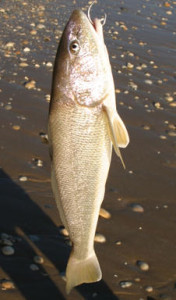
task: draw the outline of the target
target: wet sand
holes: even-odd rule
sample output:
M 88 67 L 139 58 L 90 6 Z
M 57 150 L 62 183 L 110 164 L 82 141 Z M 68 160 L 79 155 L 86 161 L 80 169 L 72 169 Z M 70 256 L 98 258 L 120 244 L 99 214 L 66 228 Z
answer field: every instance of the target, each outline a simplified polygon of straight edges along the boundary
M 43 141 L 41 133 L 47 133 L 47 118 L 53 63 L 57 47 L 63 28 L 73 9 L 80 7 L 87 10 L 87 1 L 57 1 L 52 0 L 26 1 L 0 1 L 0 55 L 1 59 L 0 82 L 0 226 L 1 239 L 0 252 L 0 300 L 11 300 L 66 299 L 70 300 L 93 299 L 139 300 L 176 299 L 176 201 L 176 69 L 175 47 L 176 35 L 176 1 L 145 0 L 101 1 L 92 8 L 92 15 L 100 17 L 107 12 L 107 22 L 105 26 L 105 40 L 109 51 L 116 88 L 118 110 L 128 129 L 131 141 L 127 149 L 121 151 L 128 169 L 124 171 L 118 158 L 113 155 L 103 206 L 111 215 L 110 219 L 99 218 L 97 231 L 106 237 L 106 243 L 96 243 L 95 247 L 103 273 L 103 280 L 98 283 L 81 286 L 73 290 L 68 297 L 65 292 L 64 272 L 70 249 L 68 239 L 60 234 L 59 228 L 61 223 L 51 191 L 50 180 L 50 164 L 47 145 Z M 8 256 L 3 254 L 3 247 L 9 243 L 15 250 L 14 254 Z M 45 259 L 41 264 L 34 261 L 36 254 Z M 11 280 L 15 287 L 8 288 L 5 280 Z

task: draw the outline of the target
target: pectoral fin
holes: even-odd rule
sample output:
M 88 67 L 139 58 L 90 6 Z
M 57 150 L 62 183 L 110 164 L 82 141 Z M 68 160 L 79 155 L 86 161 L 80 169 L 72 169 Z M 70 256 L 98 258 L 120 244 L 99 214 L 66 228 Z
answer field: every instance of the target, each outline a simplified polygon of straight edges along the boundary
M 107 115 L 109 126 L 111 138 L 114 148 L 115 151 L 117 155 L 120 159 L 124 168 L 126 168 L 122 157 L 120 152 L 119 147 L 122 148 L 128 147 L 127 146 L 129 142 L 129 136 L 126 128 L 122 120 L 116 111 L 112 109 L 105 105 L 104 104 L 104 109 Z

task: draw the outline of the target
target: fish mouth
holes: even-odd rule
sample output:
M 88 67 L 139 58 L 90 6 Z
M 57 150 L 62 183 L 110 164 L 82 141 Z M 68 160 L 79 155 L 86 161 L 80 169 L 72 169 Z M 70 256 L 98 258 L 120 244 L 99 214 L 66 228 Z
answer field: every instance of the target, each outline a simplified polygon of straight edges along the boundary
M 92 20 L 88 14 L 88 17 L 89 21 L 93 26 L 96 32 L 97 32 L 99 28 L 97 27 L 99 26 L 103 27 L 104 26 L 106 22 L 106 17 L 107 19 L 106 15 L 106 13 L 104 17 L 100 19 L 96 18 L 92 21 Z
M 103 26 L 101 24 L 101 20 L 97 18 L 96 17 L 93 21 L 91 20 L 90 22 L 92 25 L 94 29 L 98 34 L 100 30 L 100 26 Z
M 98 33 L 98 24 L 97 20 L 99 19 L 94 19 L 93 21 L 91 20 L 90 22 L 92 25 L 95 31 Z
M 104 40 L 103 37 L 103 25 L 105 21 L 105 19 L 101 19 L 95 18 L 93 21 L 91 20 L 88 21 L 93 25 L 91 26 L 95 29 L 94 30 L 98 36 L 100 40 L 101 38 L 102 42 Z

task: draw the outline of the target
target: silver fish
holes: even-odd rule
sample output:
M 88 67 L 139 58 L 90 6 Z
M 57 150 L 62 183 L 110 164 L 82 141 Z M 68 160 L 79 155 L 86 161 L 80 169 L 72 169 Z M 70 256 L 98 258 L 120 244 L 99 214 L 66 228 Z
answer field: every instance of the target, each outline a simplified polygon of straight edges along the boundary
M 72 244 L 72 249 L 66 269 L 66 290 L 68 294 L 74 286 L 84 283 L 99 281 L 102 277 L 100 266 L 94 250 L 94 239 L 100 208 L 104 197 L 105 187 L 111 160 L 112 143 L 124 166 L 119 147 L 126 147 L 130 140 L 125 126 L 116 110 L 116 104 L 113 78 L 107 50 L 103 38 L 102 20 L 96 19 L 92 22 L 81 10 L 74 10 L 63 32 L 56 56 L 53 77 L 51 99 L 49 113 L 49 139 L 51 159 L 52 187 L 61 219 L 69 234 Z

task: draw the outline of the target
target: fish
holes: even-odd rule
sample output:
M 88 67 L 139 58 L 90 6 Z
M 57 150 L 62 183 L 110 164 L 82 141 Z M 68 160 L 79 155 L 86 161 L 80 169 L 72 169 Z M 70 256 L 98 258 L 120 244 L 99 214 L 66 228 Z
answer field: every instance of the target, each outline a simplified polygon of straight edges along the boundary
M 112 154 L 112 144 L 124 167 L 125 167 L 119 148 L 126 148 L 129 142 L 129 136 L 125 125 L 117 112 L 114 83 L 108 52 L 104 42 L 102 19 L 91 20 L 82 10 L 76 9 L 72 13 L 64 29 L 57 51 L 54 66 L 48 124 L 49 148 L 51 160 L 51 185 L 62 223 L 68 231 L 72 246 L 66 269 L 66 292 L 69 293 L 74 287 L 83 283 L 95 282 L 101 280 L 102 276 L 101 268 L 94 249 L 94 239 L 101 205 L 104 198 L 105 188 L 110 166 Z

